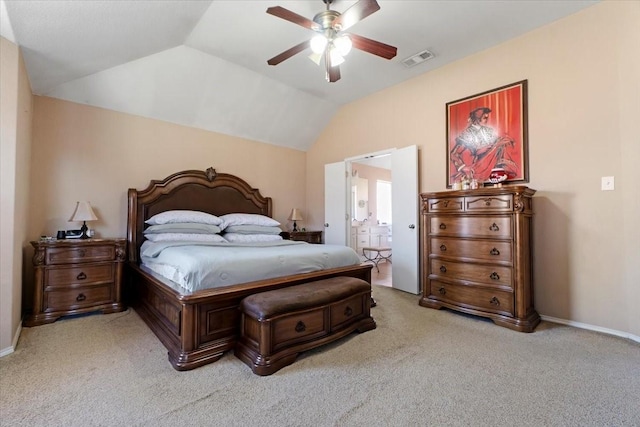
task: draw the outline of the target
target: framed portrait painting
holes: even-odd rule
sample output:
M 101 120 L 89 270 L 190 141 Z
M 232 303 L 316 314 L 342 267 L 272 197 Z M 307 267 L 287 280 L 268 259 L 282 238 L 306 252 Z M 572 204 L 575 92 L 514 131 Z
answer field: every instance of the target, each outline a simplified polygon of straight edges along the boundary
M 479 183 L 488 182 L 493 169 L 499 174 L 506 175 L 505 183 L 529 182 L 528 157 L 527 104 L 527 80 L 521 81 L 447 103 L 446 114 L 447 187 L 452 188 L 453 183 L 476 179 Z

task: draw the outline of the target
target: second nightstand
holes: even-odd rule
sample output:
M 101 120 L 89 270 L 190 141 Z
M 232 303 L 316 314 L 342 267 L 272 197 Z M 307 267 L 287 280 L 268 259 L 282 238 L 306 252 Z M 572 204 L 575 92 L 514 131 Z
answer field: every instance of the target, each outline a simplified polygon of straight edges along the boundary
M 288 238 L 289 240 L 300 241 L 305 241 L 309 243 L 318 244 L 322 244 L 322 231 L 293 231 L 288 233 L 289 237 Z

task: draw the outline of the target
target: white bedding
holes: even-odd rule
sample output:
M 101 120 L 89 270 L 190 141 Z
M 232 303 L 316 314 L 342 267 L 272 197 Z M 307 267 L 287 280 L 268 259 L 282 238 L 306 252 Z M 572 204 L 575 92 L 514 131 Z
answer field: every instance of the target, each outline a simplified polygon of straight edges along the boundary
M 282 240 L 280 241 L 245 244 L 237 243 L 173 242 L 155 242 L 145 241 L 141 248 L 141 258 L 143 266 L 154 272 L 175 282 L 187 290 L 191 291 L 233 285 L 247 282 L 360 264 L 360 259 L 354 250 L 346 246 L 317 244 L 296 241 Z

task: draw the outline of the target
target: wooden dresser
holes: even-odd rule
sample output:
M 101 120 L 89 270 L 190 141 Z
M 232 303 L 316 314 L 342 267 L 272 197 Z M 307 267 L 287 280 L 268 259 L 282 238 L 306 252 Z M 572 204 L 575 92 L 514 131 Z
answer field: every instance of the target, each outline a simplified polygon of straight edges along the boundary
M 463 312 L 490 318 L 497 324 L 522 332 L 531 332 L 541 320 L 534 308 L 533 293 L 532 248 L 532 197 L 536 191 L 525 186 L 505 186 L 500 188 L 486 188 L 421 194 L 422 248 L 422 296 L 419 302 L 421 306 L 439 309 L 445 307 Z
M 33 307 L 30 315 L 26 317 L 24 325 L 29 327 L 53 322 L 62 316 L 84 313 L 100 310 L 104 313 L 118 312 L 125 309 L 121 296 L 122 275 L 125 258 L 125 239 L 70 239 L 68 240 L 42 241 L 31 241 L 32 245 L 35 249 L 33 260 L 35 270 Z

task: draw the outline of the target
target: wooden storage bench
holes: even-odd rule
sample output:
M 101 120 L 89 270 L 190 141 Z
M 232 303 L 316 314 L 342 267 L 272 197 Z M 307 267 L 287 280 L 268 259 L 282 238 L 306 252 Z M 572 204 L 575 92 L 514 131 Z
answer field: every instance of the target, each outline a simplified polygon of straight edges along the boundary
M 269 375 L 294 362 L 299 353 L 336 340 L 355 331 L 364 332 L 375 328 L 376 324 L 370 315 L 371 299 L 371 285 L 360 279 L 349 277 L 337 277 L 256 294 L 247 297 L 240 302 L 241 318 L 241 326 L 240 337 L 235 348 L 235 355 L 250 367 L 256 375 Z

